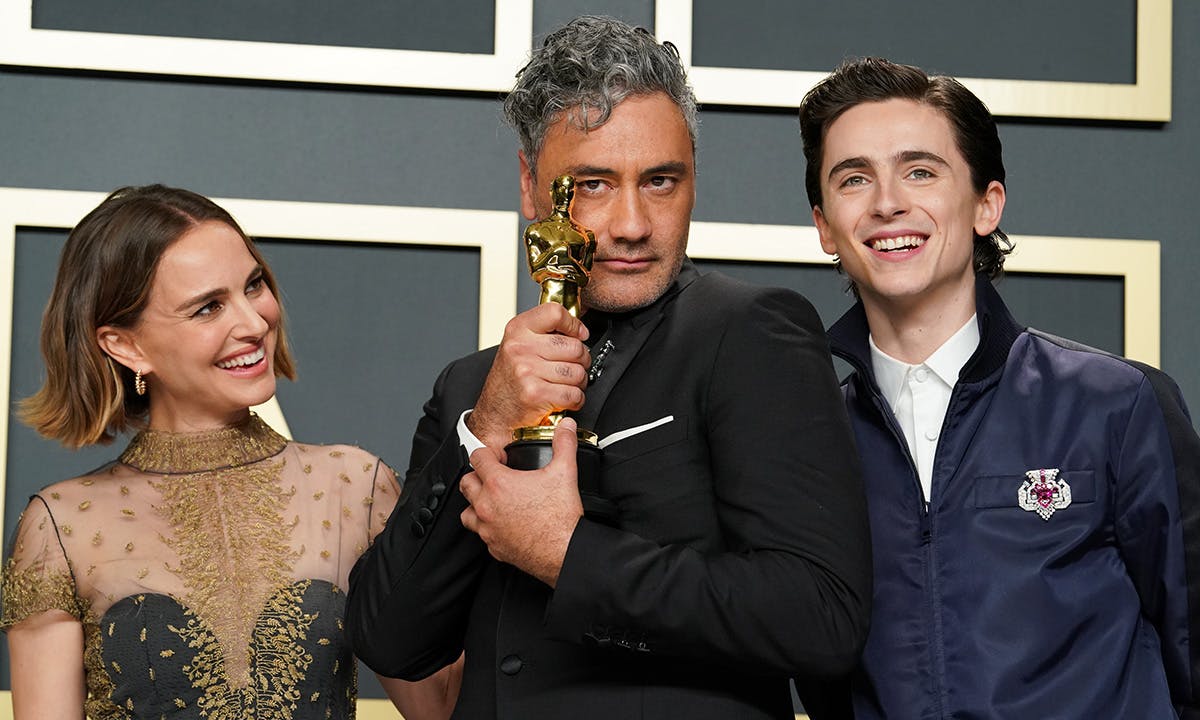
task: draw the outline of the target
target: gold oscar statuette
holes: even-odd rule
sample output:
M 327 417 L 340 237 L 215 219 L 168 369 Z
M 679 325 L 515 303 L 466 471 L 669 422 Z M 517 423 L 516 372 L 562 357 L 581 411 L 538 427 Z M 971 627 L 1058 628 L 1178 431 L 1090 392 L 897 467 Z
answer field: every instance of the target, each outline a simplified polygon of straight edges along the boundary
M 553 180 L 551 187 L 553 209 L 549 216 L 529 225 L 524 233 L 524 243 L 530 275 L 541 287 L 539 304 L 556 303 L 563 305 L 573 317 L 581 316 L 580 290 L 587 285 L 596 247 L 594 233 L 574 220 L 570 213 L 574 195 L 575 181 L 571 175 L 563 175 Z M 552 455 L 551 446 L 554 430 L 564 414 L 560 411 L 547 414 L 537 425 L 513 429 L 513 442 L 506 447 L 509 467 L 527 470 L 546 466 Z M 581 492 L 594 485 L 599 469 L 601 454 L 596 433 L 579 427 L 577 433 L 579 440 L 578 470 Z

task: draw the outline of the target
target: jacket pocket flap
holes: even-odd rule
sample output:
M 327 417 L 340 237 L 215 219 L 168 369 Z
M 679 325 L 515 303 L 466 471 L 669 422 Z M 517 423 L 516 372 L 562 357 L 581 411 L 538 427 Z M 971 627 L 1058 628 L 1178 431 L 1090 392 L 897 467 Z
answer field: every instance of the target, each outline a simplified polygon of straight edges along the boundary
M 986 508 L 1018 507 L 1018 491 L 1027 478 L 1023 475 L 1006 475 L 977 477 L 974 482 L 975 508 Z M 1089 503 L 1095 500 L 1096 495 L 1094 471 L 1090 470 L 1060 471 L 1056 478 L 1060 482 L 1064 481 L 1070 486 L 1072 503 Z

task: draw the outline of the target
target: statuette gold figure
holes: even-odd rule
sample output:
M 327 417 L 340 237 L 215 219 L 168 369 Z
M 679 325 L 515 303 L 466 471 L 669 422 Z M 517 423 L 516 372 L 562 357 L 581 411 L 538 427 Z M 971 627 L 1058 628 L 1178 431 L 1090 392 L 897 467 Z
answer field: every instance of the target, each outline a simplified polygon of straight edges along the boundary
M 573 220 L 570 213 L 574 195 L 575 181 L 571 175 L 562 175 L 553 181 L 551 189 L 553 209 L 548 217 L 528 226 L 524 234 L 526 256 L 531 276 L 542 288 L 539 304 L 551 302 L 562 304 L 573 317 L 580 317 L 581 309 L 579 291 L 587 285 L 596 247 L 594 233 Z
M 596 247 L 596 240 L 593 232 L 575 221 L 570 214 L 574 198 L 575 180 L 571 175 L 563 175 L 554 179 L 550 189 L 553 206 L 550 216 L 529 225 L 524 234 L 526 256 L 531 276 L 542 288 L 538 304 L 555 303 L 563 305 L 571 315 L 578 318 L 582 312 L 580 290 L 587 285 Z M 552 412 L 542 418 L 538 425 L 513 429 L 513 438 L 515 442 L 530 441 L 544 442 L 548 451 L 554 428 L 562 417 L 562 412 Z M 595 445 L 597 437 L 593 432 L 580 428 L 577 433 L 581 443 Z

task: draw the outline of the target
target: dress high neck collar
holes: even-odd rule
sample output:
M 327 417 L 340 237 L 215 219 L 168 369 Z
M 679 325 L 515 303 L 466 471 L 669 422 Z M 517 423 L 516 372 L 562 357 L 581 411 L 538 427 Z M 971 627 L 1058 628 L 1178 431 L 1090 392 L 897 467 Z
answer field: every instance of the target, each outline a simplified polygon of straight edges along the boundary
M 241 466 L 260 461 L 278 454 L 285 448 L 287 441 L 256 415 L 252 414 L 246 421 L 230 427 L 207 431 L 187 433 L 145 430 L 138 433 L 119 458 L 121 462 L 143 472 L 162 474 L 180 474 L 201 472 Z

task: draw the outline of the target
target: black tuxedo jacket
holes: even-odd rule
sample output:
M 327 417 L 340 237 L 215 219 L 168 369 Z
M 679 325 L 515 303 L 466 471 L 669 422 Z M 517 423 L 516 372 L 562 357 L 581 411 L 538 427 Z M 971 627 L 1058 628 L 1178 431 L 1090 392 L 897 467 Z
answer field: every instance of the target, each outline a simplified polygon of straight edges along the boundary
M 856 456 L 821 323 L 809 302 L 791 291 L 750 286 L 717 274 L 700 275 L 688 261 L 665 296 L 647 308 L 613 319 L 606 336 L 615 344 L 599 379 L 589 386 L 579 423 L 605 437 L 651 425 L 605 447 L 601 489 L 620 511 L 615 528 L 584 517 L 575 530 L 555 589 L 491 558 L 481 540 L 461 526 L 459 515 L 466 505 L 456 483 L 469 467 L 455 429 L 460 414 L 474 405 L 495 353 L 493 348 L 454 362 L 441 374 L 417 429 L 403 497 L 382 533 L 351 574 L 347 630 L 361 659 L 380 674 L 411 679 L 426 677 L 466 652 L 466 670 L 455 717 L 527 720 L 545 718 L 792 718 L 788 676 L 844 672 L 856 659 L 866 635 L 871 577 L 865 505 Z

